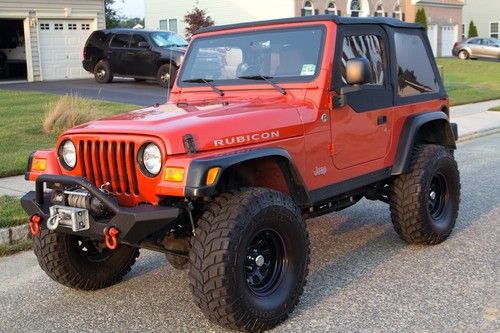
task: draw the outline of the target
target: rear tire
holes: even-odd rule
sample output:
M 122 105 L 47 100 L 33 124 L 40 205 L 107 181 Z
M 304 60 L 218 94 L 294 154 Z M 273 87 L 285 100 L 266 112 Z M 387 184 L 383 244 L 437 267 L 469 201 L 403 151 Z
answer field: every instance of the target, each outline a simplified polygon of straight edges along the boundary
M 458 213 L 460 198 L 460 179 L 457 164 L 451 151 L 442 146 L 430 145 L 419 145 L 414 149 L 409 173 L 398 176 L 391 185 L 390 198 L 391 216 L 394 227 L 399 236 L 408 243 L 423 244 L 431 245 L 441 243 L 449 236 L 455 224 Z
M 189 281 L 195 302 L 210 320 L 222 326 L 234 329 L 256 331 L 261 331 L 272 328 L 285 320 L 295 307 L 303 291 L 308 270 L 309 258 L 309 240 L 306 225 L 300 211 L 289 197 L 273 190 L 261 188 L 250 188 L 239 191 L 223 194 L 213 201 L 198 222 L 195 236 L 191 241 Z
M 94 74 L 95 80 L 99 83 L 108 83 L 112 82 L 113 78 L 113 74 L 110 67 L 109 63 L 105 60 L 101 60 L 95 65 L 94 70 Z
M 469 54 L 466 50 L 460 50 L 458 54 L 458 58 L 462 60 L 466 60 L 469 59 L 470 55 Z
M 169 64 L 165 64 L 161 66 L 160 66 L 157 73 L 157 80 L 160 86 L 164 87 L 165 88 L 172 88 L 174 84 L 177 73 L 177 69 L 175 65 Z
M 86 290 L 94 290 L 104 288 L 120 282 L 124 276 L 128 273 L 139 255 L 139 249 L 124 245 L 119 245 L 117 249 L 113 251 L 108 250 L 105 246 L 100 246 L 95 242 L 74 235 L 59 233 L 48 230 L 42 230 L 39 236 L 35 236 L 33 239 L 34 252 L 38 260 L 39 265 L 47 274 L 51 278 L 57 282 L 71 288 Z

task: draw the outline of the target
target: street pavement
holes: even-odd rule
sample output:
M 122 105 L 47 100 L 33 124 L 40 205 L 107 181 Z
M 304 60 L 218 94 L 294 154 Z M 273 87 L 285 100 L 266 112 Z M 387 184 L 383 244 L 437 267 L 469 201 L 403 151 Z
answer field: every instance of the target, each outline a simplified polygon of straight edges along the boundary
M 364 200 L 353 207 L 308 221 L 312 249 L 310 271 L 306 288 L 299 305 L 286 322 L 276 328 L 274 332 L 500 332 L 500 295 L 498 246 L 500 242 L 500 193 L 498 176 L 500 172 L 499 133 L 461 143 L 456 153 L 462 177 L 462 201 L 456 228 L 448 240 L 436 246 L 422 246 L 408 245 L 400 240 L 391 227 L 388 205 Z M 103 290 L 88 292 L 72 290 L 51 281 L 39 267 L 31 251 L 0 259 L 0 331 L 5 332 L 217 332 L 221 329 L 207 321 L 192 301 L 188 286 L 186 271 L 177 271 L 167 264 L 162 254 L 142 250 L 141 257 L 122 283 Z

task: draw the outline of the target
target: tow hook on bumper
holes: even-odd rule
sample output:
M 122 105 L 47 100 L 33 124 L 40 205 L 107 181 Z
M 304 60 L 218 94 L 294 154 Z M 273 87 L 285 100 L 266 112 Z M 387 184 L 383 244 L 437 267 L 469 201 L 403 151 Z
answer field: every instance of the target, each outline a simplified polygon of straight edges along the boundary
M 53 229 L 59 232 L 68 233 L 103 241 L 107 240 L 106 245 L 111 248 L 116 248 L 119 241 L 137 247 L 150 236 L 156 232 L 174 226 L 180 213 L 180 209 L 175 207 L 154 206 L 147 204 L 131 207 L 122 207 L 111 197 L 84 178 L 61 175 L 44 174 L 39 176 L 36 181 L 36 191 L 31 191 L 22 197 L 21 202 L 23 208 L 30 217 L 30 230 L 36 236 L 44 229 L 51 215 L 50 208 L 55 206 L 51 201 L 51 193 L 44 192 L 44 183 L 49 188 L 79 188 L 87 191 L 107 208 L 110 213 L 106 216 L 95 216 L 89 210 L 88 219 L 88 225 L 77 225 L 74 229 L 70 218 L 64 223 L 59 223 Z

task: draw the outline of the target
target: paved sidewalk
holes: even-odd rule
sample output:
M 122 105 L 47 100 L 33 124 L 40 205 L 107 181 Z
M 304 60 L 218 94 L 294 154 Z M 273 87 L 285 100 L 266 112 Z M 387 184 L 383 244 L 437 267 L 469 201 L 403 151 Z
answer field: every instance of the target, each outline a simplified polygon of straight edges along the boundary
M 492 133 L 500 130 L 500 112 L 495 112 L 487 111 L 490 107 L 500 106 L 500 99 L 497 100 L 464 105 L 451 107 L 451 119 L 458 124 L 459 132 L 459 141 L 464 141 L 481 135 L 487 133 Z M 24 180 L 24 176 L 13 176 L 15 177 L 0 178 L 0 195 L 10 195 L 19 197 L 23 195 L 27 192 L 34 189 L 34 184 Z
M 493 132 L 500 131 L 500 112 L 488 111 L 487 110 L 493 107 L 500 106 L 500 99 L 491 101 L 469 104 L 451 107 L 450 115 L 452 122 L 456 122 L 458 124 L 459 136 L 459 141 L 464 141 L 483 134 Z
M 29 182 L 24 180 L 24 175 L 20 176 L 16 176 L 12 177 L 0 178 L 0 195 L 8 195 L 20 197 L 29 191 L 34 190 L 34 182 Z

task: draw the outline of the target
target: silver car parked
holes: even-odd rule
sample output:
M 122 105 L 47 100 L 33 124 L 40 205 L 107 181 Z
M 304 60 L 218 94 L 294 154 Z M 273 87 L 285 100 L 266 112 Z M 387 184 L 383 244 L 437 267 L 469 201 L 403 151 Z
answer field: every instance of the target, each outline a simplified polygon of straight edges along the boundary
M 456 42 L 453 48 L 452 54 L 463 60 L 471 58 L 477 58 L 481 57 L 488 58 L 500 59 L 500 39 L 494 38 L 487 38 L 473 37 L 475 38 L 470 38 L 460 43 Z

